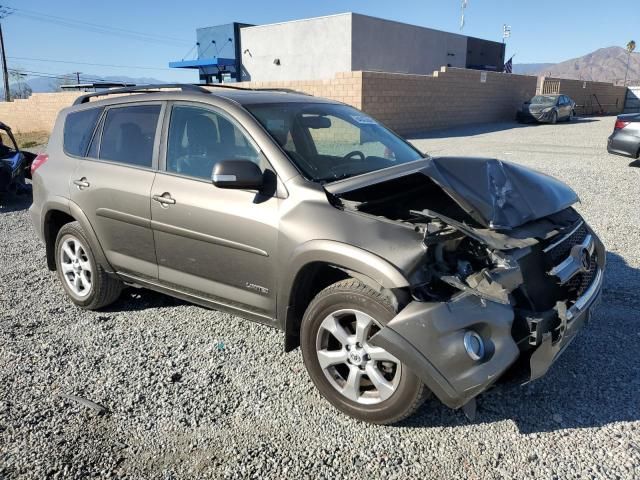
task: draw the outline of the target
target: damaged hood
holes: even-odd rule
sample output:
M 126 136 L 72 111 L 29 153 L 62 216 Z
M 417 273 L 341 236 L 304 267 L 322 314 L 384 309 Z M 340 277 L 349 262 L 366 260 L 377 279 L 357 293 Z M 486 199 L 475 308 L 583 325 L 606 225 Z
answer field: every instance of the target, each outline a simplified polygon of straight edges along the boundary
M 429 157 L 420 162 L 406 165 L 406 173 L 401 166 L 391 168 L 392 172 L 379 171 L 324 186 L 330 193 L 337 194 L 392 179 L 410 173 L 422 173 L 434 182 L 479 224 L 487 228 L 496 229 L 513 229 L 531 221 L 539 219 L 561 211 L 579 201 L 577 194 L 564 183 L 552 177 L 519 165 L 495 159 L 467 157 Z

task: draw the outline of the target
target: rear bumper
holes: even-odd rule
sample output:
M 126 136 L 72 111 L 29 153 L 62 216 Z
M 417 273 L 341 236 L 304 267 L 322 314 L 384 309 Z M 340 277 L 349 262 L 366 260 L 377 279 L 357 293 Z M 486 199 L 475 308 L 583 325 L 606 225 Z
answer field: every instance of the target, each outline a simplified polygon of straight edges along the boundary
M 452 408 L 458 408 L 463 406 L 494 383 L 520 358 L 529 363 L 529 370 L 526 380 L 530 381 L 543 376 L 571 342 L 590 317 L 592 310 L 600 299 L 604 270 L 603 259 L 592 284 L 567 310 L 558 314 L 561 324 L 561 328 L 540 332 L 540 342 L 522 351 L 511 334 L 515 315 L 513 307 L 481 299 L 473 294 L 462 293 L 445 303 L 430 303 L 413 301 L 372 338 L 370 342 L 386 349 L 411 369 L 444 404 Z M 471 329 L 484 338 L 485 356 L 476 362 L 467 353 L 464 346 L 464 335 Z M 603 245 L 598 242 L 598 247 L 604 259 Z
M 607 147 L 608 153 L 633 158 L 638 158 L 638 154 L 640 153 L 640 137 L 615 132 L 608 138 Z

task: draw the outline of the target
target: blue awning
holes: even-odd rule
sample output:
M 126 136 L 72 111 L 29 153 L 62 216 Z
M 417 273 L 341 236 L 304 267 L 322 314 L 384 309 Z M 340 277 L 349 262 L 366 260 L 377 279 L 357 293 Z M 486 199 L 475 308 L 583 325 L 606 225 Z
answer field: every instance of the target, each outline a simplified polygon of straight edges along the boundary
M 186 60 L 172 62 L 168 63 L 170 68 L 189 68 L 194 69 L 198 68 L 211 67 L 234 66 L 236 65 L 236 60 L 229 58 L 223 58 L 214 57 L 210 58 L 206 58 L 194 60 Z

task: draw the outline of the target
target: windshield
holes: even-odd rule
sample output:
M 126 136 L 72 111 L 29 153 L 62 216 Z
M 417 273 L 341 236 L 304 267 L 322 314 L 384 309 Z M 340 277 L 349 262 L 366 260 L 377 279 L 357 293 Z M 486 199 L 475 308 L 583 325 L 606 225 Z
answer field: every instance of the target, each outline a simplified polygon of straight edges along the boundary
M 555 105 L 558 97 L 552 96 L 541 95 L 537 95 L 532 98 L 530 102 L 531 104 L 548 105 Z
M 282 103 L 278 104 L 267 104 L 245 105 L 278 143 L 307 178 L 319 182 L 329 182 L 421 159 L 423 155 L 406 142 L 365 114 L 351 107 L 344 105 L 316 103 Z

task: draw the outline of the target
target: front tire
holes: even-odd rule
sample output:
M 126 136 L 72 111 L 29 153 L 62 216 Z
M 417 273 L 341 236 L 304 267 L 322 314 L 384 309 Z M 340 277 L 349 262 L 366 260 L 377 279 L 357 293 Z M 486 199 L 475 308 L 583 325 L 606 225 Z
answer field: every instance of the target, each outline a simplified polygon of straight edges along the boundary
M 301 347 L 305 365 L 312 380 L 322 395 L 334 406 L 351 417 L 371 423 L 382 424 L 397 423 L 412 414 L 423 402 L 429 391 L 415 374 L 386 350 L 369 344 L 368 340 L 394 317 L 396 313 L 391 301 L 382 294 L 353 279 L 349 279 L 334 284 L 321 291 L 310 304 L 303 318 L 301 332 Z
M 77 305 L 83 308 L 91 310 L 99 309 L 112 303 L 119 297 L 122 289 L 122 283 L 105 272 L 101 265 L 97 264 L 95 257 L 87 238 L 78 222 L 71 222 L 63 226 L 57 235 L 55 247 L 55 258 L 57 274 L 68 297 Z
M 550 122 L 552 124 L 556 124 L 558 120 L 558 115 L 556 111 L 553 111 L 552 114 Z

